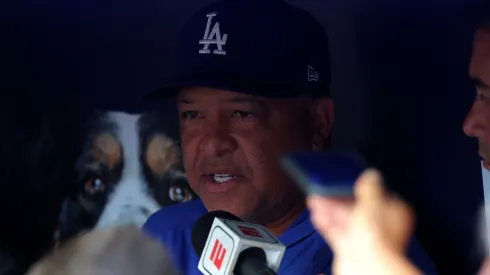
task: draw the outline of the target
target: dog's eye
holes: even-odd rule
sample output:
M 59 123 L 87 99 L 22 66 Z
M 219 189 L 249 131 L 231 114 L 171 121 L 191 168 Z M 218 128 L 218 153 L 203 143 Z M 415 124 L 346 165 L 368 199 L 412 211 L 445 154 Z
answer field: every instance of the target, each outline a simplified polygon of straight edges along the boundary
M 103 181 L 100 178 L 96 177 L 89 177 L 85 183 L 85 190 L 88 194 L 92 195 L 103 192 L 105 189 L 105 185 Z
M 172 201 L 181 203 L 189 201 L 193 199 L 192 193 L 186 188 L 184 188 L 177 186 L 171 186 L 169 189 L 169 196 Z

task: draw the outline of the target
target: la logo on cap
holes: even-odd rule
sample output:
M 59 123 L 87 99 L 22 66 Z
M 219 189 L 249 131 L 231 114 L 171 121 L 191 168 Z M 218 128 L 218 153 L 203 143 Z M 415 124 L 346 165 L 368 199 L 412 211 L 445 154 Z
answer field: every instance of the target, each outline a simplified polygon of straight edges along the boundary
M 222 49 L 226 44 L 228 35 L 226 33 L 222 35 L 220 29 L 219 22 L 215 22 L 211 30 L 210 30 L 213 19 L 218 13 L 214 12 L 206 15 L 208 19 L 207 20 L 206 28 L 205 30 L 203 39 L 199 41 L 199 44 L 204 45 L 202 49 L 198 50 L 200 54 L 210 54 L 211 50 L 209 49 L 210 45 L 216 45 L 216 49 L 213 50 L 212 54 L 222 55 L 226 55 L 226 50 Z

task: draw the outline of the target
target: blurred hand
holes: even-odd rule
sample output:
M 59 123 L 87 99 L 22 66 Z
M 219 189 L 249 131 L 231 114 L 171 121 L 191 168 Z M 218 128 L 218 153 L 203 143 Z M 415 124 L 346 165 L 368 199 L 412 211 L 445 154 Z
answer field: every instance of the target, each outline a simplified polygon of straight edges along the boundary
M 405 250 L 413 230 L 413 216 L 409 207 L 402 201 L 386 193 L 382 183 L 382 176 L 376 170 L 368 170 L 360 176 L 355 185 L 355 199 L 335 199 L 312 195 L 308 199 L 308 205 L 310 209 L 312 222 L 329 244 L 334 253 L 333 273 L 337 275 L 394 274 L 398 275 L 407 274 L 422 274 L 415 267 L 408 262 L 404 255 Z

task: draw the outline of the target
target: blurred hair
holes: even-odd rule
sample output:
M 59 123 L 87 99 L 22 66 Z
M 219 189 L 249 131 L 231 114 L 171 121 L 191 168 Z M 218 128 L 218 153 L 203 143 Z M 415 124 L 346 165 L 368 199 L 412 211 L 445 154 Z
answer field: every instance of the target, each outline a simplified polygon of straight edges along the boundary
M 141 229 L 134 227 L 121 227 L 113 229 L 94 230 L 73 239 L 54 251 L 32 267 L 28 275 L 137 275 L 172 275 L 176 274 L 170 259 L 164 247 L 157 241 L 146 235 Z

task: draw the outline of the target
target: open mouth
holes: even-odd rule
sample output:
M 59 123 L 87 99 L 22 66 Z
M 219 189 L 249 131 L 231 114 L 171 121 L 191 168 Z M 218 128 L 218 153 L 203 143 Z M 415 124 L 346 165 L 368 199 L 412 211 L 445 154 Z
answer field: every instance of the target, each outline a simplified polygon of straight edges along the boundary
M 206 184 L 205 186 L 210 193 L 219 193 L 226 192 L 231 189 L 238 185 L 241 181 L 242 177 L 239 175 L 227 173 L 210 173 L 212 174 L 203 175 L 202 179 L 203 179 Z
M 217 183 L 225 183 L 231 180 L 236 178 L 237 177 L 231 174 L 211 174 L 212 179 Z

